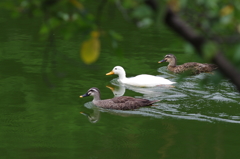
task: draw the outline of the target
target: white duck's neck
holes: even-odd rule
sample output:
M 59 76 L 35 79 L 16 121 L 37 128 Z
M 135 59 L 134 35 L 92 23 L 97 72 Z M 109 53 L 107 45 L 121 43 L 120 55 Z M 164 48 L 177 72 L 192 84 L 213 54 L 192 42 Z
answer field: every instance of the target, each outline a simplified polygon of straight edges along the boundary
M 126 72 L 124 70 L 118 74 L 119 78 L 120 81 L 126 79 Z

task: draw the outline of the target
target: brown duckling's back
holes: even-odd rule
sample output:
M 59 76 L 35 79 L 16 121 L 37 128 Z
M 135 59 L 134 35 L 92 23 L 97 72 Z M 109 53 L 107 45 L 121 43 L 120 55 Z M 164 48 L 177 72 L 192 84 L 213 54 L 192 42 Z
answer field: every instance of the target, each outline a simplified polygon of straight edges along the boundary
M 175 73 L 179 73 L 188 72 L 192 74 L 197 74 L 207 72 L 211 72 L 217 69 L 217 65 L 213 64 L 209 64 L 205 63 L 204 64 L 195 62 L 191 62 L 185 63 L 181 65 L 176 65 L 177 63 L 176 57 L 172 54 L 169 54 L 165 56 L 163 60 L 159 61 L 159 63 L 165 62 L 169 62 L 169 63 L 168 67 L 167 67 L 169 71 L 171 71 Z

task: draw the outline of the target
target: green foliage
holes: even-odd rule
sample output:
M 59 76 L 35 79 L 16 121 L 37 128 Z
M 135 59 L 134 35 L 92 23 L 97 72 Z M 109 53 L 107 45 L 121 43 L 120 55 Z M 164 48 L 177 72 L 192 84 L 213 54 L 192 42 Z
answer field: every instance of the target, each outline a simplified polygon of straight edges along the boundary
M 234 57 L 233 59 L 237 62 L 239 62 L 240 60 L 240 45 L 238 46 L 237 47 L 237 48 L 235 52 Z
M 194 53 L 194 49 L 192 45 L 189 43 L 185 43 L 184 47 L 185 53 L 192 54 Z
M 53 32 L 61 36 L 66 39 L 70 39 L 74 36 L 84 35 L 85 38 L 93 32 L 99 33 L 99 37 L 90 39 L 83 40 L 82 46 L 86 46 L 81 50 L 89 50 L 85 48 L 96 48 L 95 51 L 91 51 L 95 58 L 91 61 L 96 61 L 98 56 L 100 53 L 100 38 L 108 36 L 111 40 L 112 49 L 119 50 L 119 41 L 123 40 L 123 38 L 117 31 L 113 31 L 114 27 L 108 30 L 103 30 L 95 20 L 104 15 L 94 15 L 95 11 L 90 12 L 87 7 L 87 4 L 92 2 L 84 0 L 18 0 L 14 1 L 0 2 L 2 8 L 10 10 L 12 13 L 13 17 L 19 17 L 27 15 L 31 18 L 42 18 L 42 23 L 38 30 L 42 39 L 46 40 Z M 206 38 L 207 43 L 204 46 L 203 51 L 205 60 L 210 60 L 217 50 L 227 50 L 226 54 L 238 68 L 240 66 L 239 62 L 240 58 L 240 40 L 239 36 L 240 32 L 240 1 L 214 0 L 198 0 L 194 1 L 190 0 L 169 0 L 161 3 L 161 5 L 170 6 L 176 12 L 201 35 Z M 132 22 L 139 28 L 144 28 L 152 26 L 155 22 L 154 18 L 158 14 L 155 9 L 144 0 L 107 0 L 93 3 L 97 6 L 94 10 L 105 9 L 102 5 L 110 4 L 120 11 L 125 19 Z M 185 44 L 185 52 L 190 53 L 194 52 L 193 48 L 188 44 Z M 82 60 L 86 63 L 86 58 Z M 159 8 L 159 5 L 154 7 Z M 81 56 L 82 58 L 88 56 Z M 86 52 L 81 54 L 85 55 Z
M 213 57 L 217 52 L 218 51 L 217 48 L 216 44 L 213 42 L 208 42 L 206 43 L 205 43 L 203 47 L 203 51 L 204 59 L 209 62 L 210 62 Z
M 144 5 L 139 5 L 139 6 L 135 8 L 135 9 L 132 13 L 132 17 L 137 18 L 141 18 L 148 17 L 152 15 L 152 11 L 148 6 Z
M 118 47 L 118 42 L 123 40 L 123 37 L 118 33 L 112 30 L 111 30 L 108 32 L 111 38 L 112 44 L 112 48 L 117 49 Z

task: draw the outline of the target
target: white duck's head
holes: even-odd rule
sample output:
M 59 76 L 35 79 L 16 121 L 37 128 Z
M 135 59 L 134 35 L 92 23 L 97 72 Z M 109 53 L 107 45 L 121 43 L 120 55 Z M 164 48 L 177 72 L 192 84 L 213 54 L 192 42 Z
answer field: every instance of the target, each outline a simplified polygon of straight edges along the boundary
M 116 66 L 113 68 L 114 69 L 105 75 L 110 75 L 114 74 L 118 75 L 120 80 L 124 79 L 125 77 L 126 79 L 126 73 L 123 67 L 119 66 Z

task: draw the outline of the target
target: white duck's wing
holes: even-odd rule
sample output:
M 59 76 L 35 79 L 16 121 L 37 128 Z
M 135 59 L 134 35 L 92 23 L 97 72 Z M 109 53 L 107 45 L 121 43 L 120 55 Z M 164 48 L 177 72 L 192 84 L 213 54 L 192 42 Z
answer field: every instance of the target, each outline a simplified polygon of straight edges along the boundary
M 123 82 L 123 83 L 136 86 L 141 87 L 153 87 L 159 85 L 172 84 L 176 82 L 173 82 L 164 78 L 156 76 L 144 74 L 141 75 L 135 76 L 136 77 L 126 78 Z

